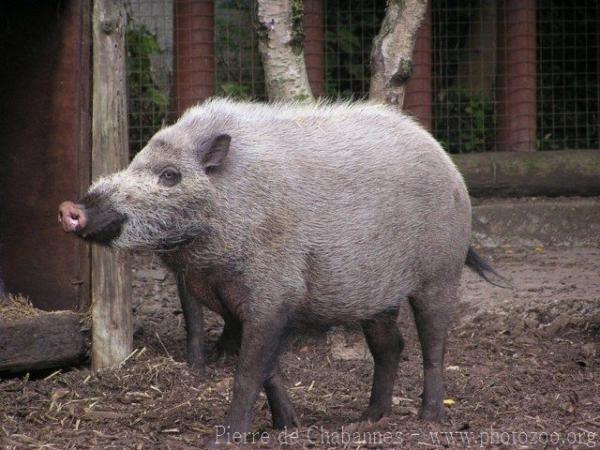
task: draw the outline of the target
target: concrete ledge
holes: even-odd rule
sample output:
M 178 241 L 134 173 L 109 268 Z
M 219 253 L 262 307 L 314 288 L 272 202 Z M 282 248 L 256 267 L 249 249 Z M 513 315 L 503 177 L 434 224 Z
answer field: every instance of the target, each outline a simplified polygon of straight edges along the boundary
M 595 198 L 565 198 L 543 199 L 539 198 L 517 199 L 485 199 L 473 207 L 473 243 L 485 247 L 512 246 L 600 246 L 600 198 Z
M 501 197 L 516 196 L 552 196 L 575 195 L 587 196 L 600 195 L 600 150 L 566 150 L 562 151 L 512 152 L 494 152 L 459 155 L 453 155 L 453 159 L 463 175 L 472 196 L 497 196 Z

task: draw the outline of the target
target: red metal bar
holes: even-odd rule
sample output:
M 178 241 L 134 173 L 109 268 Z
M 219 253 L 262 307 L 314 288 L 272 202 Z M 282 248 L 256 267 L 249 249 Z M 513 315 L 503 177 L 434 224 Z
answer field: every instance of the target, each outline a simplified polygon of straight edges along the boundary
M 498 123 L 497 150 L 504 151 L 531 151 L 536 149 L 536 0 L 505 0 L 499 3 L 502 8 L 499 15 L 498 72 Z
M 429 2 L 425 16 L 418 32 L 413 55 L 413 73 L 407 84 L 406 89 L 403 110 L 417 119 L 426 129 L 431 130 L 432 124 L 432 54 L 431 41 L 432 37 L 431 24 L 431 2 Z
M 176 115 L 180 116 L 186 109 L 212 96 L 214 92 L 214 2 L 210 0 L 177 0 L 175 4 L 174 57 L 174 100 Z

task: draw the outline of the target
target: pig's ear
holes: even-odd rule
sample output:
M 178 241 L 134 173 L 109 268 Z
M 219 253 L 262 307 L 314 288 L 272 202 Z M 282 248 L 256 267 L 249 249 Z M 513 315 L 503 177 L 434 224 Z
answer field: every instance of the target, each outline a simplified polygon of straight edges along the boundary
M 226 157 L 230 147 L 231 137 L 226 134 L 221 134 L 212 139 L 208 145 L 200 151 L 200 158 L 202 166 L 206 169 L 208 169 L 220 166 Z

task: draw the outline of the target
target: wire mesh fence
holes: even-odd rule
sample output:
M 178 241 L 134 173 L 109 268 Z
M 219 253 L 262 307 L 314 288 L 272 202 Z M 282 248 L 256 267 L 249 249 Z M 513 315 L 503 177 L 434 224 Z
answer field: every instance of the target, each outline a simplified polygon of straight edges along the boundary
M 538 115 L 538 148 L 544 150 L 571 148 L 600 148 L 599 139 L 600 117 L 600 3 L 594 0 L 571 1 L 546 0 L 539 2 L 538 9 L 537 57 Z
M 430 111 L 432 133 L 449 152 L 458 153 L 503 150 L 599 149 L 600 99 L 600 7 L 595 0 L 432 0 L 430 11 L 431 32 L 424 50 L 430 53 L 426 72 L 421 71 L 421 82 L 429 82 L 431 95 L 422 97 L 421 111 Z M 251 1 L 245 0 L 130 0 L 130 23 L 127 32 L 130 135 L 131 154 L 137 152 L 157 129 L 175 119 L 186 106 L 211 95 L 228 96 L 240 99 L 266 100 L 263 72 L 252 25 Z M 306 61 L 313 90 L 327 97 L 361 99 L 368 95 L 370 74 L 369 61 L 372 40 L 379 29 L 385 10 L 386 0 L 304 0 L 307 11 Z
M 471 1 L 461 2 L 449 0 L 435 1 L 432 7 L 432 36 L 433 132 L 445 148 L 452 152 L 490 151 L 494 149 L 497 123 L 496 118 L 497 93 L 495 87 L 497 67 L 497 14 L 495 1 Z
M 126 34 L 129 136 L 130 154 L 134 154 L 141 149 L 152 135 L 175 114 L 172 98 L 172 90 L 174 59 L 174 6 L 172 0 L 132 0 L 129 5 L 129 21 Z
M 380 27 L 385 11 L 385 0 L 362 0 L 358 1 L 338 0 L 326 0 L 324 24 L 326 32 L 325 46 L 326 50 L 326 93 L 328 97 L 353 98 L 358 99 L 366 97 L 369 91 L 370 71 L 370 56 L 371 44 Z

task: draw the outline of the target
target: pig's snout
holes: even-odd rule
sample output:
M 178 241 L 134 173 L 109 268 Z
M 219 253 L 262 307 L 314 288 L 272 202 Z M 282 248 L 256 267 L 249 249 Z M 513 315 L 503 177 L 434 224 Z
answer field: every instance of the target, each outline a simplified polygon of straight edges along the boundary
M 123 223 L 128 219 L 125 215 L 115 210 L 109 202 L 96 194 L 88 194 L 76 203 L 65 201 L 59 206 L 58 219 L 64 231 L 69 233 L 73 233 L 82 239 L 104 245 L 110 245 L 121 233 Z
M 84 208 L 80 205 L 77 205 L 69 201 L 65 201 L 59 206 L 58 219 L 62 225 L 64 232 L 78 232 L 82 230 L 86 227 L 87 221 Z

